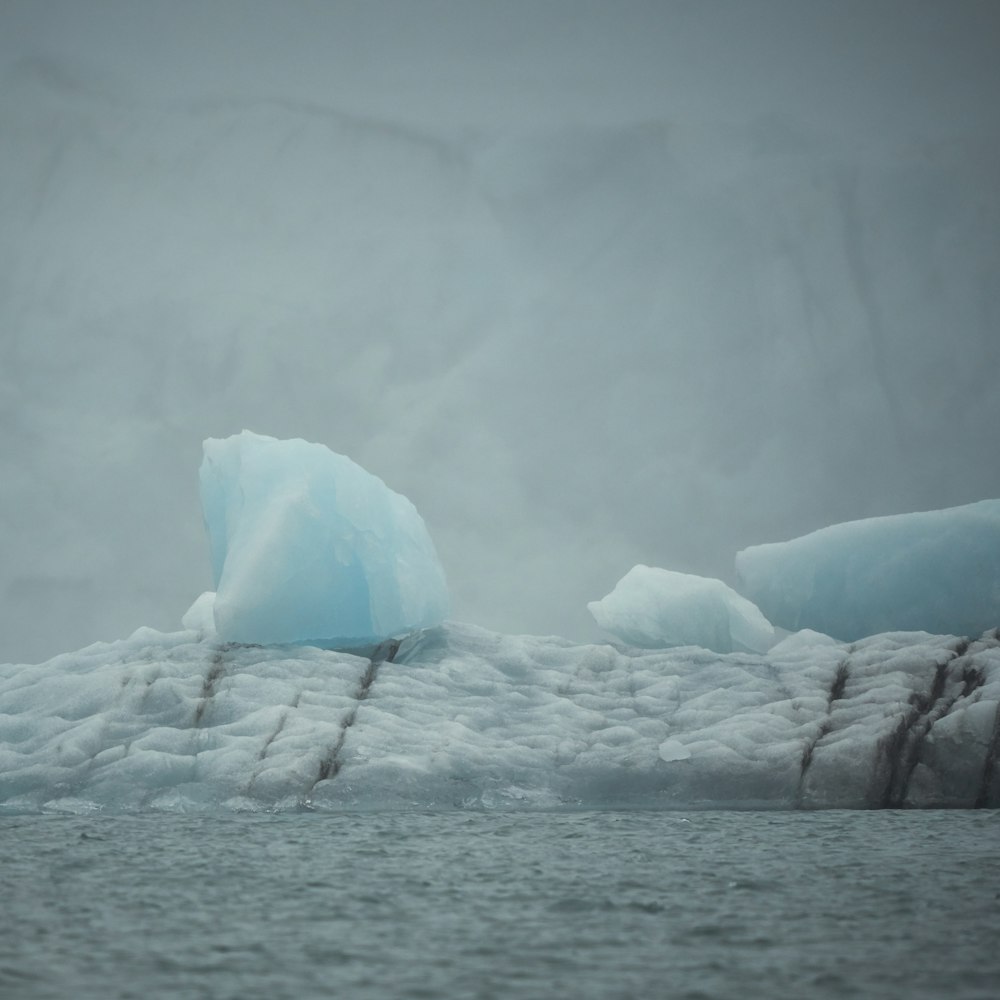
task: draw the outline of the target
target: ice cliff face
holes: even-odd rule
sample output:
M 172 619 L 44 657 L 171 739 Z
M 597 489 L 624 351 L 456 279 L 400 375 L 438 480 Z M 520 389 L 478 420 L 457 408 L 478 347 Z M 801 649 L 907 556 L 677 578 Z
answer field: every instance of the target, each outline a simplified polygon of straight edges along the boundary
M 557 638 L 503 636 L 470 626 L 449 625 L 377 647 L 367 657 L 300 647 L 261 647 L 219 643 L 191 630 L 166 635 L 144 628 L 125 641 L 95 645 L 40 665 L 0 666 L 0 801 L 7 810 L 349 808 L 837 807 L 1000 806 L 1000 639 L 995 629 L 974 640 L 917 633 L 884 634 L 848 646 L 812 632 L 793 635 L 764 655 L 719 655 L 695 647 L 627 654 L 608 646 L 579 646 Z

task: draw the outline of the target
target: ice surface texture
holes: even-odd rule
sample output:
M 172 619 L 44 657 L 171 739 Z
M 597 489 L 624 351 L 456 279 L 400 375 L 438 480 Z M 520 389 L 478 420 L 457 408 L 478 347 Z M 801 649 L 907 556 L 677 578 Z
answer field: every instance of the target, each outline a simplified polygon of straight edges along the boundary
M 741 589 L 774 624 L 789 630 L 814 629 L 847 641 L 892 630 L 920 630 L 941 634 L 976 635 L 1000 622 L 1000 500 L 985 500 L 971 505 L 936 511 L 891 516 L 838 524 L 787 542 L 755 546 L 741 551 L 735 559 Z
M 719 580 L 640 565 L 632 568 L 605 598 L 588 604 L 588 608 L 602 629 L 630 645 L 643 648 L 660 648 L 695 645 L 721 653 L 744 651 L 764 652 L 774 643 L 774 630 L 756 606 Z
M 217 591 L 213 613 L 218 634 L 223 640 L 260 644 L 304 642 L 329 648 L 360 647 L 444 621 L 450 604 L 444 574 L 425 524 L 411 502 L 346 457 L 304 440 L 279 440 L 245 431 L 228 439 L 206 439 L 200 475 L 201 494 Z
M 167 635 L 144 628 L 125 641 L 95 645 L 37 666 L 0 665 L 0 800 L 8 810 L 346 808 L 471 808 L 1000 806 L 1000 642 L 994 629 L 973 641 L 910 632 L 877 636 L 849 646 L 808 631 L 785 639 L 765 656 L 687 649 L 624 653 L 609 646 L 580 646 L 555 638 L 501 636 L 472 626 L 445 625 L 384 646 L 370 658 L 306 647 L 249 647 L 213 641 L 193 629 Z

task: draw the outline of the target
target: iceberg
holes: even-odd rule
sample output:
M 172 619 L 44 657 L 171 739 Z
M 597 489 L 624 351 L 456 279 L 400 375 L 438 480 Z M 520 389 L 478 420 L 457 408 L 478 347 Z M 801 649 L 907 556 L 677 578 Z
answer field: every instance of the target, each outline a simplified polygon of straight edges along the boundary
M 765 652 L 774 642 L 774 628 L 753 603 L 733 590 L 720 580 L 641 565 L 634 566 L 603 599 L 589 603 L 588 608 L 600 627 L 626 644 L 643 648 L 660 648 L 693 645 L 721 653 L 740 651 Z
M 200 595 L 173 634 L 142 627 L 128 639 L 90 646 L 37 665 L 0 664 L 0 808 L 6 811 L 392 809 L 967 807 L 1000 805 L 1000 628 L 965 637 L 896 630 L 848 643 L 805 629 L 772 646 L 773 629 L 757 608 L 720 582 L 638 565 L 591 611 L 629 646 L 581 645 L 556 637 L 510 636 L 443 621 L 449 603 L 444 576 L 425 526 L 411 503 L 343 456 L 302 440 L 282 441 L 245 432 L 205 443 L 200 486 L 217 590 Z M 752 549 L 740 555 L 751 580 L 761 565 L 801 569 L 814 558 L 813 582 L 834 557 L 847 560 L 852 571 L 896 549 L 909 570 L 950 567 L 949 552 L 981 588 L 995 578 L 996 505 L 831 529 L 818 542 L 773 547 L 772 564 Z M 902 593 L 874 595 L 884 609 L 924 595 L 930 584 L 890 578 Z M 999 617 L 995 603 L 974 604 L 975 587 L 965 592 L 976 615 Z M 949 594 L 945 606 L 957 613 L 959 599 Z
M 206 439 L 200 474 L 200 490 L 216 588 L 213 615 L 217 634 L 224 641 L 265 644 L 302 643 L 333 648 L 365 647 L 443 622 L 448 613 L 449 599 L 445 576 L 425 524 L 412 503 L 346 457 L 304 440 L 281 440 L 244 431 L 226 439 Z
M 913 630 L 960 635 L 978 634 L 1000 622 L 1000 500 L 988 500 L 950 509 L 873 518 L 834 525 L 790 541 L 749 547 L 736 555 L 736 568 L 741 592 L 754 601 L 772 622 L 789 631 L 810 628 L 847 641 L 887 631 Z
M 626 650 L 547 637 L 499 635 L 473 626 L 448 623 L 384 644 L 368 656 L 304 646 L 251 646 L 221 641 L 194 628 L 166 634 L 143 628 L 127 639 L 88 647 L 40 665 L 0 665 L 0 808 L 8 812 L 50 811 L 443 809 L 1000 807 L 1000 638 L 994 629 L 973 640 L 919 633 L 889 633 L 848 645 L 807 630 L 784 639 L 765 654 L 716 654 L 703 649 Z

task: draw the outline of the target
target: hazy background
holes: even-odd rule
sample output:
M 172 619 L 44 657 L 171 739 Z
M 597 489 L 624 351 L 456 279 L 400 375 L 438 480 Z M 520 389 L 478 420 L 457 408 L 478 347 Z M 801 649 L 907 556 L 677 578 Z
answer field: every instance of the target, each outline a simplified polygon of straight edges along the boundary
M 597 636 L 585 607 L 638 561 L 730 579 L 735 550 L 851 518 L 959 504 L 1000 495 L 1000 59 L 1000 3 L 908 0 L 697 0 L 693 2 L 185 2 L 0 0 L 0 660 L 38 659 L 147 625 L 169 630 L 211 578 L 196 485 L 202 438 L 241 430 L 313 439 L 349 455 L 416 503 L 435 538 L 453 590 L 454 616 L 500 630 Z

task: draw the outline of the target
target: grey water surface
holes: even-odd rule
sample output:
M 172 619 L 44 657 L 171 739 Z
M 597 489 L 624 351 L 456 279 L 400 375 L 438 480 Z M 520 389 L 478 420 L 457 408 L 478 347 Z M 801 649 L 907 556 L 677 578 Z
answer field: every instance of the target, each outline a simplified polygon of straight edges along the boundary
M 44 998 L 543 998 L 939 998 L 987 1000 L 1000 991 L 1000 811 L 812 812 L 375 813 L 246 815 L 0 816 L 0 996 L 8 1000 Z

